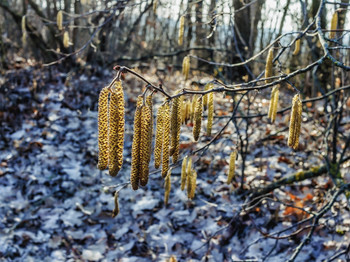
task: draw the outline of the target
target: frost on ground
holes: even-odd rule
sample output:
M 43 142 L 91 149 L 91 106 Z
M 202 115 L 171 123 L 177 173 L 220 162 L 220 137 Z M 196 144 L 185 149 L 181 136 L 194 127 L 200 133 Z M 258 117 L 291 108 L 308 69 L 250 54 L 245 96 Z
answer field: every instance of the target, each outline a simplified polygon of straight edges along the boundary
M 317 212 L 329 201 L 332 183 L 328 176 L 324 175 L 275 190 L 274 194 L 247 210 L 247 193 L 238 194 L 241 180 L 242 157 L 237 160 L 236 176 L 232 185 L 225 185 L 229 154 L 240 141 L 232 122 L 221 135 L 208 149 L 193 156 L 194 167 L 198 172 L 196 195 L 193 201 L 188 200 L 186 192 L 180 190 L 180 165 L 174 167 L 172 174 L 172 186 L 168 207 L 163 204 L 164 185 L 160 174 L 152 169 L 149 184 L 135 192 L 128 186 L 119 192 L 120 214 L 115 218 L 110 217 L 114 206 L 113 194 L 117 186 L 129 181 L 132 134 L 133 130 L 132 123 L 136 97 L 141 91 L 141 84 L 128 76 L 125 82 L 126 118 L 124 166 L 116 178 L 109 177 L 107 171 L 102 172 L 97 169 L 97 105 L 98 91 L 113 78 L 110 72 L 104 72 L 100 78 L 82 75 L 73 77 L 70 82 L 64 84 L 65 75 L 55 71 L 52 79 L 43 71 L 38 87 L 34 90 L 30 78 L 25 78 L 19 85 L 15 80 L 20 78 L 20 73 L 28 76 L 31 72 L 9 72 L 1 89 L 0 195 L 0 256 L 3 261 L 164 261 L 174 254 L 179 261 L 286 261 L 310 230 L 310 221 L 283 232 L 286 229 Z M 244 190 L 261 187 L 276 179 L 322 164 L 321 140 L 311 108 L 304 113 L 300 150 L 294 151 L 286 146 L 288 113 L 278 117 L 276 124 L 272 125 L 264 118 L 256 118 L 250 122 L 248 154 L 246 160 Z M 311 241 L 300 253 L 296 261 L 323 261 L 349 248 L 350 236 L 350 220 L 349 203 L 343 193 L 330 210 L 319 220 Z M 224 126 L 232 110 L 232 97 L 216 94 L 213 136 Z M 181 127 L 181 157 L 207 144 L 211 138 L 205 136 L 206 117 L 204 118 L 201 139 L 197 144 L 193 142 L 191 125 Z M 267 93 L 256 94 L 256 113 L 266 112 L 268 104 Z M 344 165 L 340 170 L 346 183 L 350 182 L 348 166 Z M 156 107 L 163 101 L 162 95 L 156 94 L 154 100 Z M 168 79 L 169 87 L 178 85 L 178 78 Z M 344 130 L 349 131 L 349 113 L 344 121 Z M 245 122 L 241 121 L 239 126 L 242 136 L 245 131 Z M 290 99 L 286 98 L 281 101 L 283 107 L 288 106 Z M 145 74 L 152 81 L 157 82 L 156 77 Z M 244 105 L 237 115 L 245 115 Z

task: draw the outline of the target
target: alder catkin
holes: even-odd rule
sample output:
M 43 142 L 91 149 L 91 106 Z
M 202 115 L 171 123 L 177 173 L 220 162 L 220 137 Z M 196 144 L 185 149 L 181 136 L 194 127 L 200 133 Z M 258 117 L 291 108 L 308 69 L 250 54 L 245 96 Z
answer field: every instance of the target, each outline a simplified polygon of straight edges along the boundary
M 162 105 L 158 110 L 156 120 L 156 130 L 155 143 L 154 156 L 155 168 L 157 169 L 159 168 L 161 163 L 161 159 L 163 143 L 163 109 L 164 105 Z
M 213 123 L 214 113 L 214 99 L 213 92 L 212 92 L 208 94 L 208 111 L 207 128 L 207 135 L 210 136 L 211 136 L 211 132 Z
M 21 23 L 22 31 L 22 43 L 23 47 L 25 47 L 27 42 L 27 37 L 26 22 L 26 17 L 24 16 L 23 15 Z
M 69 46 L 69 35 L 68 31 L 65 31 L 63 37 L 63 44 L 65 48 L 68 48 Z
M 182 73 L 185 78 L 186 81 L 188 78 L 190 67 L 190 58 L 189 56 L 185 56 L 183 60 L 182 69 Z
M 118 192 L 116 191 L 114 195 L 114 202 L 115 206 L 113 212 L 112 217 L 116 217 L 119 213 L 119 207 L 118 196 Z
M 190 180 L 191 186 L 190 195 L 188 197 L 191 199 L 193 199 L 195 195 L 196 185 L 197 173 L 193 168 L 191 171 L 191 182 Z
M 185 16 L 181 16 L 180 21 L 179 30 L 178 41 L 178 45 L 181 46 L 182 46 L 183 42 L 184 34 Z
M 165 178 L 165 184 L 164 188 L 165 186 L 164 200 L 164 204 L 167 205 L 168 203 L 171 187 L 171 169 L 169 169 L 166 177 Z
M 279 88 L 276 86 L 272 88 L 271 95 L 270 103 L 269 107 L 268 118 L 270 118 L 272 123 L 274 122 L 276 117 L 278 104 L 279 94 Z
M 163 146 L 162 165 L 162 177 L 166 176 L 169 169 L 170 146 L 170 110 L 169 105 L 167 102 L 164 106 L 163 121 L 164 121 L 163 126 Z
M 301 124 L 302 104 L 301 102 L 298 94 L 296 94 L 293 99 L 292 104 L 292 108 L 290 122 L 289 130 L 288 145 L 289 146 L 295 149 L 298 147 L 299 141 L 300 130 Z
M 99 95 L 98 108 L 98 146 L 99 150 L 98 167 L 100 170 L 104 170 L 107 168 L 108 164 L 109 155 L 108 148 L 108 134 L 109 130 L 108 119 L 108 101 L 109 91 L 108 87 L 104 87 L 101 91 Z
M 114 87 L 111 88 L 110 96 L 109 109 L 109 163 L 109 174 L 112 176 L 116 176 L 121 168 L 123 161 L 124 130 L 125 123 L 124 114 L 124 97 L 122 85 L 121 81 L 116 81 Z
M 186 171 L 187 167 L 187 162 L 188 156 L 185 156 L 182 163 L 181 176 L 181 190 L 183 191 L 185 188 L 186 184 L 187 172 L 186 174 L 187 170 Z
M 192 173 L 192 160 L 190 157 L 187 162 L 186 173 L 186 179 L 187 189 L 187 193 L 188 197 L 189 197 L 192 191 L 191 187 L 192 185 L 191 177 Z
M 141 187 L 146 185 L 148 181 L 149 171 L 149 160 L 148 162 L 150 152 L 149 147 L 149 143 L 150 135 L 149 137 L 150 128 L 151 116 L 151 112 L 149 106 L 146 104 L 142 106 L 141 113 L 141 133 L 140 154 L 140 161 L 141 165 L 140 169 L 140 183 Z
M 57 14 L 57 26 L 60 31 L 63 29 L 63 14 L 62 10 L 59 10 Z
M 138 188 L 140 173 L 141 169 L 140 154 L 141 130 L 141 111 L 143 98 L 140 95 L 137 100 L 137 106 L 135 111 L 134 122 L 134 130 L 132 148 L 131 172 L 131 183 L 133 190 L 137 190 Z
M 268 52 L 268 54 L 266 60 L 265 74 L 265 78 L 268 78 L 272 76 L 273 62 L 273 48 L 270 48 Z M 271 82 L 271 79 L 266 79 L 265 82 L 266 84 Z
M 208 98 L 209 94 L 205 94 L 204 96 L 203 94 L 203 103 L 204 111 L 208 106 Z M 214 86 L 213 83 L 209 83 L 205 85 L 204 90 L 204 91 L 211 90 L 213 87 Z
M 182 114 L 181 116 L 182 108 L 182 101 L 183 99 L 181 95 L 180 97 L 176 97 L 173 101 L 172 109 L 171 114 L 171 143 L 170 154 L 173 158 L 173 163 L 177 163 L 178 158 L 179 154 L 179 144 L 180 136 L 181 122 Z
M 153 0 L 153 11 L 154 15 L 156 15 L 158 2 L 157 0 Z
M 196 105 L 194 115 L 194 121 L 193 132 L 194 140 L 197 141 L 198 141 L 201 129 L 202 115 L 203 106 L 202 105 L 202 97 L 199 97 L 196 103 Z
M 173 255 L 170 257 L 168 262 L 177 262 L 177 260 L 175 256 Z
M 196 96 L 198 95 L 194 95 L 192 98 L 191 107 L 191 112 L 190 119 L 193 124 L 194 121 L 194 115 L 196 107 L 198 97 Z
M 330 30 L 335 30 L 337 29 L 338 19 L 338 12 L 335 12 L 332 17 L 331 23 L 331 27 Z M 334 39 L 336 35 L 336 32 L 335 31 L 331 31 L 329 35 L 330 40 L 331 39 Z
M 237 151 L 235 149 L 230 155 L 229 167 L 229 171 L 227 179 L 227 184 L 231 184 L 233 178 L 235 173 L 235 164 L 237 155 Z
M 295 56 L 299 54 L 300 50 L 300 39 L 297 39 L 295 42 L 295 48 L 292 55 L 296 55 Z

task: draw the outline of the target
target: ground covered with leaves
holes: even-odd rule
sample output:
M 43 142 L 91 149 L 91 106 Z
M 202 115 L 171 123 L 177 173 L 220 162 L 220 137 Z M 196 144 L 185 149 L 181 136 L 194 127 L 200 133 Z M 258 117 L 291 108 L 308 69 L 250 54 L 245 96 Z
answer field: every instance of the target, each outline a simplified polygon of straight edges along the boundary
M 280 178 L 323 165 L 323 106 L 322 101 L 307 106 L 304 112 L 299 150 L 294 151 L 286 145 L 288 133 L 289 111 L 277 116 L 276 124 L 272 124 L 264 117 L 251 118 L 248 124 L 241 116 L 245 115 L 267 113 L 269 92 L 254 93 L 251 98 L 251 111 L 247 112 L 247 102 L 243 99 L 236 116 L 236 128 L 232 121 L 209 147 L 204 147 L 230 119 L 234 100 L 229 94 L 215 94 L 215 118 L 211 137 L 205 136 L 206 111 L 204 115 L 201 137 L 198 143 L 193 141 L 192 124 L 183 125 L 181 129 L 180 159 L 198 149 L 205 148 L 192 156 L 194 167 L 198 173 L 196 194 L 193 200 L 188 200 L 186 192 L 180 190 L 181 162 L 173 167 L 171 179 L 172 186 L 168 206 L 164 205 L 164 181 L 151 163 L 150 181 L 146 187 L 133 191 L 130 185 L 124 187 L 130 180 L 131 149 L 133 130 L 133 120 L 136 98 L 142 91 L 142 83 L 127 74 L 124 84 L 126 107 L 126 123 L 123 168 L 115 179 L 110 177 L 107 171 L 100 172 L 96 167 L 98 151 L 97 140 L 97 103 L 99 90 L 114 78 L 115 73 L 103 70 L 97 74 L 78 73 L 66 74 L 53 69 L 45 70 L 29 66 L 8 71 L 1 78 L 0 100 L 1 104 L 0 179 L 0 254 L 1 261 L 166 261 L 173 255 L 181 261 L 286 261 L 292 254 L 313 227 L 312 238 L 297 256 L 296 261 L 331 261 L 336 255 L 342 262 L 349 258 L 350 226 L 349 200 L 341 193 L 312 228 L 312 216 L 319 213 L 331 201 L 335 191 L 332 179 L 326 174 L 278 188 L 262 197 L 252 200 L 248 196 L 257 189 L 263 187 Z M 239 139 L 246 135 L 250 138 L 245 163 L 245 178 L 241 187 L 242 156 L 238 155 L 235 179 L 231 185 L 226 184 L 229 156 L 233 149 L 246 144 Z M 177 73 L 165 78 L 165 88 L 172 92 L 184 84 Z M 112 219 L 114 191 L 123 187 L 119 194 L 120 214 Z M 343 184 L 350 182 L 349 163 L 344 163 L 339 170 Z M 194 86 L 188 81 L 185 87 L 202 89 L 205 83 L 205 78 L 194 76 Z M 281 108 L 289 106 L 293 93 L 287 91 L 281 98 Z M 345 135 L 349 135 L 349 111 L 340 126 Z M 151 82 L 158 83 L 159 79 L 151 71 L 142 74 Z M 155 112 L 164 99 L 160 94 L 154 94 Z

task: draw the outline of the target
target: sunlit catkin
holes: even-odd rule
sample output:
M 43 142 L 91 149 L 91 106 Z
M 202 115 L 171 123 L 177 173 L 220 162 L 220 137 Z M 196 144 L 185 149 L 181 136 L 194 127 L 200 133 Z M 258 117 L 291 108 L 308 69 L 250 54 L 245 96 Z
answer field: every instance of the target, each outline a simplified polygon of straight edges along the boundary
M 203 103 L 204 111 L 208 106 L 208 98 L 209 94 L 205 94 L 203 97 Z M 205 85 L 204 90 L 204 91 L 211 90 L 213 87 L 214 86 L 213 83 L 209 83 Z
M 300 42 L 301 44 L 300 39 L 297 39 L 295 42 L 295 48 L 293 52 L 293 56 L 294 54 L 295 56 L 299 54 L 300 50 Z
M 104 170 L 107 168 L 108 164 L 109 155 L 108 150 L 108 134 L 109 130 L 108 119 L 108 101 L 109 91 L 108 87 L 104 87 L 101 91 L 99 95 L 98 108 L 98 144 L 99 152 L 98 167 L 100 170 Z
M 171 114 L 171 143 L 170 154 L 173 158 L 173 163 L 177 163 L 178 158 L 179 154 L 179 144 L 180 136 L 181 122 L 182 114 L 181 116 L 182 110 L 182 101 L 183 99 L 181 95 L 180 97 L 176 97 L 173 101 L 172 109 Z
M 202 97 L 199 97 L 196 104 L 194 115 L 194 121 L 193 132 L 194 140 L 197 141 L 198 141 L 201 129 L 202 115 L 203 106 L 202 105 Z
M 60 31 L 63 29 L 63 14 L 62 10 L 59 10 L 57 14 L 57 18 L 56 16 L 57 22 L 57 26 Z
M 140 173 L 141 166 L 140 157 L 140 153 L 141 131 L 141 116 L 142 100 L 143 100 L 142 96 L 139 96 L 137 100 L 137 106 L 135 111 L 134 122 L 134 130 L 133 137 L 132 150 L 131 171 L 131 183 L 133 190 L 137 190 L 138 188 Z
M 187 162 L 188 156 L 185 156 L 182 163 L 181 176 L 181 190 L 184 190 L 186 185 L 187 172 L 186 168 L 187 170 Z
M 197 95 L 193 95 L 191 105 L 191 114 L 190 119 L 193 124 L 194 119 L 193 121 L 195 111 L 198 98 L 198 96 Z
M 163 121 L 164 121 L 163 126 L 163 146 L 162 165 L 162 177 L 164 177 L 166 176 L 169 169 L 169 165 L 170 147 L 170 110 L 169 105 L 167 102 L 164 106 Z
M 156 120 L 156 130 L 155 143 L 154 156 L 155 168 L 157 169 L 159 168 L 161 163 L 161 159 L 163 143 L 163 114 L 164 108 L 163 110 L 164 105 L 162 105 L 158 110 Z
M 168 262 L 177 262 L 177 260 L 175 256 L 173 255 L 169 258 Z
M 185 56 L 183 60 L 182 69 L 182 73 L 185 78 L 186 81 L 188 78 L 190 67 L 190 58 L 189 56 Z
M 237 151 L 235 150 L 230 154 L 229 169 L 229 170 L 227 178 L 227 182 L 225 183 L 230 184 L 231 184 L 233 178 L 235 173 L 235 167 L 236 163 L 235 165 L 237 155 Z
M 188 158 L 186 170 L 186 177 L 187 193 L 188 197 L 190 196 L 191 192 L 192 188 L 191 190 L 192 183 L 191 179 L 192 171 L 192 159 L 190 158 Z
M 148 95 L 146 98 L 146 103 L 150 110 L 150 121 L 148 133 L 149 138 L 148 139 L 148 154 L 147 152 L 148 158 L 148 163 L 150 162 L 151 158 L 152 145 L 153 129 L 153 106 L 152 95 Z
M 154 15 L 156 15 L 158 2 L 157 0 L 153 0 L 153 11 Z
M 140 174 L 140 183 L 141 187 L 146 185 L 148 181 L 149 171 L 149 160 L 148 162 L 150 152 L 149 147 L 149 136 L 151 117 L 151 112 L 149 106 L 146 104 L 142 106 L 141 113 L 141 133 L 140 154 L 141 169 Z
M 214 113 L 214 99 L 213 92 L 212 92 L 208 94 L 208 111 L 207 128 L 207 135 L 210 136 L 211 136 L 211 132 L 213 123 Z
M 118 192 L 116 191 L 114 195 L 114 202 L 115 206 L 113 212 L 112 217 L 116 217 L 119 213 L 119 205 L 118 196 Z
M 332 39 L 334 39 L 336 35 L 336 31 L 335 30 L 337 29 L 338 19 L 338 12 L 335 12 L 332 17 L 331 24 L 331 29 L 330 27 L 331 33 L 330 31 L 329 37 Z
M 181 16 L 180 20 L 179 29 L 178 41 L 178 45 L 181 46 L 183 45 L 184 31 L 185 20 L 185 16 Z
M 165 187 L 164 200 L 164 204 L 167 205 L 168 203 L 171 187 L 171 169 L 169 169 L 166 177 L 165 178 L 165 184 L 164 189 Z
M 191 185 L 190 193 L 188 197 L 191 199 L 193 199 L 195 195 L 196 185 L 197 176 L 197 172 L 193 169 L 192 168 L 191 173 L 190 177 L 191 177 L 190 181 Z
M 299 144 L 299 139 L 301 123 L 302 106 L 302 102 L 301 102 L 298 94 L 296 94 L 293 99 L 292 104 L 292 108 L 290 122 L 289 130 L 288 145 L 289 146 L 295 149 L 297 149 L 297 148 Z
M 272 88 L 271 95 L 270 103 L 269 107 L 268 118 L 270 118 L 272 123 L 274 122 L 276 117 L 278 104 L 279 94 L 279 88 L 276 86 Z
M 122 85 L 121 81 L 116 81 L 114 87 L 111 88 L 111 91 L 109 107 L 109 174 L 112 176 L 116 176 L 121 168 L 123 161 L 124 132 L 125 121 L 124 116 L 124 97 Z
M 268 78 L 272 76 L 273 62 L 273 48 L 270 48 L 268 52 L 267 58 L 266 61 L 265 74 L 265 78 Z M 266 84 L 271 82 L 271 79 L 266 79 L 265 82 Z
M 69 46 L 69 35 L 68 31 L 65 31 L 63 35 L 63 44 L 65 48 L 68 48 Z
M 22 43 L 23 47 L 25 47 L 27 42 L 27 37 L 26 22 L 26 17 L 24 16 L 23 15 L 21 23 L 22 31 Z

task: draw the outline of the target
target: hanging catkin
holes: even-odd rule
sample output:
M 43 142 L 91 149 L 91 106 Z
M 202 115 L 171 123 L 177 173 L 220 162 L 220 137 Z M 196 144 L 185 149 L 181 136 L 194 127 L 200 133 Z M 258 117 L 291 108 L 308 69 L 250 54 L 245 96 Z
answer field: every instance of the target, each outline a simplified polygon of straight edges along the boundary
M 169 164 L 170 144 L 170 110 L 169 105 L 167 102 L 164 106 L 163 121 L 164 121 L 163 126 L 163 146 L 162 165 L 162 177 L 164 177 L 166 176 L 169 169 Z
M 107 168 L 108 164 L 109 155 L 108 150 L 108 133 L 109 129 L 108 120 L 108 101 L 109 91 L 108 87 L 104 87 L 101 91 L 99 95 L 98 108 L 98 142 L 99 152 L 98 167 L 100 170 L 104 170 Z
M 109 174 L 112 176 L 116 176 L 121 168 L 123 161 L 124 130 L 125 123 L 124 114 L 124 97 L 122 85 L 121 81 L 116 81 L 114 87 L 111 88 L 110 96 L 109 111 L 109 145 Z
M 198 97 L 197 95 L 193 95 L 191 105 L 191 114 L 190 119 L 192 124 L 194 121 L 194 115 L 196 107 Z
M 208 111 L 207 128 L 207 135 L 210 136 L 211 136 L 211 132 L 213 123 L 214 113 L 214 99 L 213 92 L 212 92 L 208 94 Z
M 141 168 L 140 155 L 141 130 L 141 111 L 143 98 L 140 95 L 137 100 L 137 106 L 135 111 L 134 122 L 134 130 L 132 147 L 132 151 L 131 172 L 131 183 L 133 190 L 137 190 L 138 188 L 139 180 L 139 176 Z
M 149 143 L 150 137 L 149 133 L 151 130 L 150 126 L 151 122 L 151 112 L 150 107 L 146 104 L 145 103 L 142 107 L 141 112 L 141 133 L 140 154 L 140 161 L 141 165 L 140 178 L 140 185 L 143 186 L 147 185 L 149 173 L 149 158 L 151 153 L 149 147 Z
M 192 159 L 190 158 L 188 158 L 186 170 L 186 179 L 187 189 L 187 193 L 188 197 L 190 196 L 191 192 L 192 188 L 191 190 L 192 183 L 191 179 L 192 171 Z
M 273 60 L 273 48 L 270 48 L 268 52 L 268 53 L 266 61 L 265 74 L 265 78 L 268 78 L 272 76 Z M 265 82 L 266 84 L 271 82 L 271 79 L 266 79 Z
M 181 46 L 182 46 L 183 42 L 184 33 L 185 17 L 186 16 L 181 16 L 180 21 L 179 30 L 178 41 L 178 45 Z
M 271 95 L 270 103 L 269 107 L 268 118 L 270 118 L 272 123 L 274 122 L 276 117 L 278 104 L 279 94 L 279 88 L 280 87 L 276 86 L 272 88 Z
M 203 97 L 203 105 L 205 111 L 208 106 L 208 98 L 209 94 L 205 94 Z M 210 90 L 214 87 L 213 83 L 209 83 L 205 85 L 204 90 L 205 91 Z
M 190 174 L 191 179 L 190 180 L 191 186 L 190 193 L 188 197 L 191 199 L 193 199 L 195 195 L 196 185 L 197 173 L 193 168 L 191 171 L 191 176 Z
M 188 156 L 185 156 L 182 163 L 181 176 L 181 190 L 184 190 L 186 185 L 187 172 L 186 167 L 187 169 L 187 162 Z
M 295 48 L 293 52 L 293 56 L 294 54 L 295 56 L 299 54 L 300 50 L 300 39 L 297 39 L 295 42 Z
M 181 122 L 182 114 L 181 116 L 182 108 L 182 101 L 183 99 L 181 95 L 180 97 L 176 97 L 173 101 L 172 109 L 171 114 L 171 143 L 170 154 L 173 158 L 173 163 L 176 163 L 178 159 L 179 153 L 179 142 L 180 136 Z
M 185 56 L 183 60 L 182 69 L 182 73 L 185 78 L 186 81 L 188 78 L 190 67 L 190 58 L 189 56 Z
M 298 94 L 296 94 L 293 99 L 292 104 L 292 108 L 290 122 L 289 130 L 288 145 L 289 146 L 295 149 L 297 149 L 297 148 L 299 144 L 299 139 L 301 123 L 302 106 L 302 102 L 301 102 Z
M 23 47 L 25 47 L 27 42 L 27 37 L 26 22 L 26 18 L 27 17 L 23 16 L 21 21 L 22 33 L 22 43 Z
M 65 31 L 63 35 L 63 44 L 65 48 L 68 48 L 69 46 L 69 35 L 68 31 Z
M 116 217 L 119 213 L 119 207 L 118 196 L 118 192 L 116 191 L 114 195 L 114 202 L 115 206 L 113 212 L 112 217 Z
M 235 173 L 235 164 L 237 155 L 237 151 L 235 149 L 230 155 L 229 167 L 229 171 L 227 179 L 227 184 L 231 184 L 233 178 Z
M 203 106 L 202 105 L 202 97 L 199 97 L 196 103 L 196 105 L 194 115 L 194 121 L 193 132 L 194 140 L 197 141 L 198 141 L 201 129 L 202 115 Z
M 161 163 L 161 159 L 163 143 L 163 117 L 164 105 L 162 105 L 158 110 L 156 120 L 156 130 L 155 143 L 154 156 L 155 168 L 157 169 L 159 168 Z
M 164 188 L 165 186 L 164 200 L 164 204 L 167 205 L 168 203 L 171 187 L 171 169 L 169 169 L 166 177 L 165 178 L 165 184 Z
M 63 29 L 63 14 L 62 10 L 59 10 L 57 14 L 57 26 L 60 31 Z
M 336 35 L 336 33 L 337 32 L 333 31 L 337 29 L 338 19 L 338 13 L 337 11 L 333 14 L 331 22 L 331 26 L 330 30 L 332 30 L 329 35 L 329 38 L 334 39 Z

